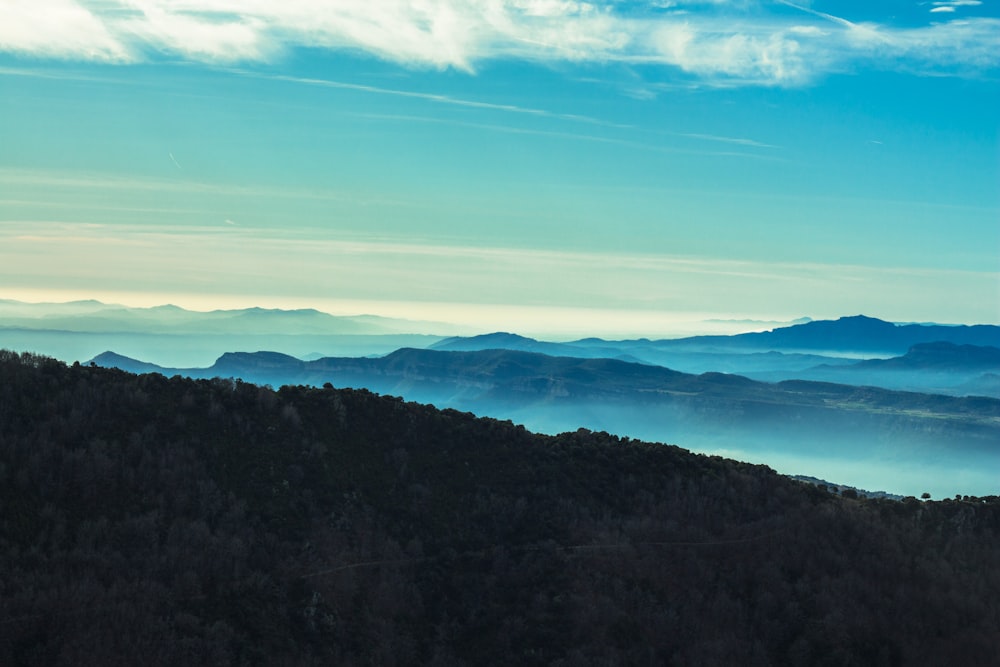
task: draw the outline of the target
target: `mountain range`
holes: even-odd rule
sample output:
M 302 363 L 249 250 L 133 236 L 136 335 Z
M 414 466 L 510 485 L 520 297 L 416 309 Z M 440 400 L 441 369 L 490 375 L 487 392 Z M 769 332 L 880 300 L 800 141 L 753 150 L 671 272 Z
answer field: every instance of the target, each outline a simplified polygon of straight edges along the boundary
M 442 338 L 429 332 L 454 330 L 451 325 L 371 316 L 335 316 L 312 309 L 288 310 L 253 308 L 199 312 L 168 305 L 146 308 L 136 308 L 93 301 L 47 304 L 34 304 L 0 299 L 0 347 L 31 350 L 67 361 L 88 359 L 109 348 L 126 355 L 165 365 L 207 365 L 224 352 L 245 349 L 276 349 L 305 359 L 338 354 L 363 355 L 384 354 L 404 346 L 426 346 Z
M 0 298 L 0 322 L 4 327 L 17 328 L 72 331 L 82 333 L 132 333 L 197 334 L 345 335 L 425 334 L 451 328 L 443 323 L 398 319 L 370 315 L 336 316 L 314 309 L 268 309 L 256 307 L 224 310 L 194 311 L 167 304 L 153 307 L 130 307 L 91 300 L 62 303 L 28 303 Z
M 957 397 L 799 380 L 770 383 L 724 373 L 688 374 L 652 365 L 617 360 L 551 356 L 538 353 L 495 349 L 465 352 L 402 349 L 380 358 L 326 358 L 308 361 L 273 352 L 224 354 L 210 368 L 157 368 L 109 353 L 93 359 L 95 364 L 136 372 L 152 372 L 198 378 L 231 377 L 262 384 L 356 387 L 411 400 L 515 421 L 549 434 L 584 427 L 655 441 L 672 442 L 703 451 L 727 451 L 738 441 L 744 449 L 730 454 L 752 460 L 785 460 L 782 471 L 815 474 L 870 488 L 887 479 L 912 489 L 919 485 L 938 492 L 952 481 L 940 473 L 949 469 L 971 491 L 990 490 L 997 480 L 985 469 L 1000 469 L 1000 400 L 984 397 Z M 829 460 L 842 462 L 830 469 Z
M 497 333 L 471 337 L 451 337 L 432 344 L 431 349 L 453 351 L 504 349 L 586 358 L 609 358 L 658 365 L 689 373 L 722 372 L 739 374 L 765 381 L 807 379 L 956 395 L 977 394 L 1000 397 L 991 377 L 1000 371 L 1000 326 L 897 325 L 873 318 L 857 316 L 831 321 L 811 321 L 766 332 L 754 332 L 729 336 L 700 336 L 676 339 L 607 341 L 593 338 L 563 343 L 544 342 L 509 333 Z M 879 361 L 883 357 L 899 357 L 893 361 Z
M 646 339 L 617 341 L 589 338 L 557 345 L 563 348 L 601 349 L 606 351 L 612 349 L 649 348 L 663 350 L 680 349 L 712 352 L 731 351 L 807 351 L 811 353 L 828 353 L 837 356 L 853 353 L 857 356 L 889 356 L 903 353 L 911 347 L 920 343 L 939 342 L 984 346 L 1000 346 L 1000 325 L 897 324 L 861 315 L 831 320 L 814 320 L 761 332 L 750 332 L 726 336 L 697 336 L 653 341 Z M 435 348 L 455 350 L 485 349 L 489 346 L 553 353 L 552 344 L 542 343 L 543 349 L 527 349 L 539 345 L 538 341 L 513 334 L 497 333 L 483 336 L 449 338 L 435 344 Z

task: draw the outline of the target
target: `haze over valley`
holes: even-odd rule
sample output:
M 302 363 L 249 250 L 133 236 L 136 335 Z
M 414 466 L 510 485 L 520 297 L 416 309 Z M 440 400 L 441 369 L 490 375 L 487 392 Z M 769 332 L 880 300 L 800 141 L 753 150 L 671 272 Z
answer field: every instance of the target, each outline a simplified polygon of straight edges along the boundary
M 0 304 L 7 316 L 0 334 L 19 347 L 34 346 L 68 362 L 78 361 L 135 372 L 199 378 L 234 378 L 271 386 L 298 385 L 352 387 L 521 423 L 534 431 L 553 434 L 584 428 L 770 465 L 785 474 L 814 476 L 854 487 L 906 495 L 987 494 L 993 490 L 1000 463 L 1000 327 L 892 323 L 858 315 L 833 321 L 810 320 L 747 333 L 657 339 L 606 340 L 595 337 L 551 343 L 510 333 L 449 337 L 405 331 L 432 331 L 435 323 L 372 317 L 335 317 L 313 310 L 239 310 L 202 313 L 173 307 L 135 309 L 92 302 L 41 305 L 8 301 Z

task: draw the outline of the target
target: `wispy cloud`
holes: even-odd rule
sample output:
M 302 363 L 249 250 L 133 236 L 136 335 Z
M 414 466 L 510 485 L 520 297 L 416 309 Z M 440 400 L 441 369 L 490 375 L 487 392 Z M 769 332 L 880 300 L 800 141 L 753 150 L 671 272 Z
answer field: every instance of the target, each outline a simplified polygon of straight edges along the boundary
M 558 113 L 536 108 L 472 100 L 440 94 L 420 92 L 351 83 L 334 80 L 267 74 L 245 70 L 231 70 L 242 75 L 315 86 L 352 90 L 376 94 L 420 99 L 436 103 L 483 110 L 507 112 L 532 116 L 562 119 L 613 127 L 625 128 L 629 126 L 609 122 L 583 115 Z
M 0 168 L 0 186 L 12 186 L 23 193 L 19 199 L 2 199 L 0 203 L 15 203 L 21 206 L 56 208 L 60 207 L 143 212 L 205 212 L 205 209 L 122 206 L 114 203 L 115 197 L 104 198 L 100 204 L 89 204 L 73 199 L 71 204 L 64 204 L 52 198 L 53 192 L 104 191 L 118 195 L 125 193 L 179 193 L 212 197 L 263 200 L 269 199 L 302 201 L 309 200 L 324 202 L 348 202 L 364 205 L 376 203 L 380 206 L 410 208 L 423 206 L 420 202 L 382 195 L 368 195 L 360 191 L 295 187 L 278 187 L 263 185 L 238 185 L 202 182 L 191 180 L 136 177 L 107 172 L 97 172 L 80 174 L 51 170 Z M 36 197 L 30 198 L 29 192 L 34 192 Z
M 680 136 L 707 141 L 727 143 L 743 146 L 759 148 L 775 148 L 774 145 L 747 138 L 730 137 L 696 133 L 676 133 Z
M 8 0 L 0 5 L 0 51 L 40 57 L 129 62 L 166 56 L 206 63 L 268 62 L 295 48 L 361 51 L 411 67 L 453 68 L 474 73 L 479 63 L 503 58 L 539 62 L 621 63 L 669 68 L 709 84 L 798 85 L 826 73 L 866 62 L 909 70 L 970 72 L 1000 66 L 1000 18 L 976 17 L 914 27 L 858 22 L 790 2 L 638 2 L 551 0 L 339 0 L 123 0 Z M 949 0 L 933 2 L 930 11 L 939 16 L 979 4 L 978 0 Z
M 982 5 L 981 0 L 946 0 L 944 1 L 936 1 L 931 3 L 932 7 L 929 11 L 932 13 L 952 13 L 956 12 L 957 8 L 964 7 L 973 7 Z
M 859 25 L 848 20 L 834 15 L 822 12 L 784 0 L 776 0 L 777 3 L 784 5 L 803 12 L 808 13 L 825 20 L 840 25 L 849 29 L 858 29 Z
M 325 190 L 316 190 L 300 188 L 281 188 L 231 185 L 190 181 L 176 181 L 150 178 L 130 177 L 109 173 L 76 174 L 56 171 L 0 168 L 0 184 L 72 189 L 135 191 L 175 192 L 246 197 L 274 197 L 298 199 L 338 200 L 352 196 L 347 193 Z
M 744 151 L 725 151 L 671 146 L 649 141 L 631 140 L 599 135 L 536 129 L 506 125 L 480 123 L 451 119 L 410 115 L 365 113 L 357 115 L 366 118 L 391 121 L 413 122 L 464 127 L 513 134 L 538 136 L 621 146 L 635 150 L 671 154 L 686 154 L 763 159 L 779 159 L 774 156 Z M 690 138 L 711 142 L 720 142 L 755 148 L 771 148 L 775 146 L 750 139 L 733 138 L 693 133 L 665 132 L 656 132 L 661 135 Z

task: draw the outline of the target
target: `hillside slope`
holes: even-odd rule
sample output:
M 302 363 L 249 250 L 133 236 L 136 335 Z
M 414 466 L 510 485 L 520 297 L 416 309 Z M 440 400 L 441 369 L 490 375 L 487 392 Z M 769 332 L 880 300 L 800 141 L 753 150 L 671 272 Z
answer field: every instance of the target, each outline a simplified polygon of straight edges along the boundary
M 210 664 L 498 664 L 991 665 L 1000 637 L 1000 501 L 997 497 L 936 502 L 854 501 L 781 477 L 769 469 L 585 431 L 550 437 L 534 435 L 515 425 L 353 390 L 288 387 L 276 391 L 232 380 L 193 380 L 61 364 L 41 357 L 0 353 L 0 665 Z

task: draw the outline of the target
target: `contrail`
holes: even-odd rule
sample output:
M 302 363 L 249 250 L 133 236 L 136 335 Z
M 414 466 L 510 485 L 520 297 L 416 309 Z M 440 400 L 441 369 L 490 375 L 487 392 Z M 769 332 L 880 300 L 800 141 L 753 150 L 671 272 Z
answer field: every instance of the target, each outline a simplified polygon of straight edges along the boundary
M 830 21 L 844 26 L 850 28 L 858 28 L 858 25 L 850 21 L 833 15 L 821 12 L 795 4 L 787 0 L 776 0 L 776 2 Z
M 172 153 L 173 152 L 168 152 L 168 155 L 170 159 L 173 163 L 179 170 L 183 170 L 181 166 L 175 158 Z

